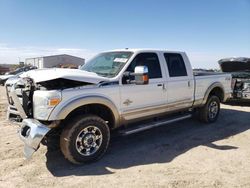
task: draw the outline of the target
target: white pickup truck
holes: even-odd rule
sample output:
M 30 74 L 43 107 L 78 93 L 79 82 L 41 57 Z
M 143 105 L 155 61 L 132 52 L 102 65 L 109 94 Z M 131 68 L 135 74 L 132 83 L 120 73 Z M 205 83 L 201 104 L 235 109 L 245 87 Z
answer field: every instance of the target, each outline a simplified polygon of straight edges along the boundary
M 19 134 L 25 144 L 24 151 L 25 155 L 28 159 L 39 147 L 41 141 L 45 141 L 56 133 L 60 135 L 60 148 L 66 159 L 73 163 L 87 163 L 98 159 L 104 154 L 108 147 L 112 131 L 116 130 L 121 134 L 126 135 L 149 129 L 158 126 L 190 118 L 196 111 L 203 122 L 210 123 L 214 122 L 218 117 L 220 109 L 220 103 L 227 100 L 231 92 L 231 74 L 201 73 L 194 74 L 187 56 L 184 52 L 158 50 L 132 49 L 123 49 L 101 53 L 89 61 L 80 70 L 64 69 L 54 69 L 32 70 L 17 78 L 6 81 L 6 89 L 9 102 L 8 113 L 8 119 L 20 122 L 21 126 Z

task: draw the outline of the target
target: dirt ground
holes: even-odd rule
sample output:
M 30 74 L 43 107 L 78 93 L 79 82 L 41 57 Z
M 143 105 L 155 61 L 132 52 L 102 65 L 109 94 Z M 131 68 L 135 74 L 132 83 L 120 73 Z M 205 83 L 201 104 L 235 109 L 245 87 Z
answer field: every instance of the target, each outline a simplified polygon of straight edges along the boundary
M 187 120 L 133 135 L 125 137 L 112 138 L 110 147 L 105 156 L 100 161 L 88 165 L 78 166 L 67 163 L 58 150 L 48 151 L 44 145 L 34 154 L 31 160 L 25 160 L 22 153 L 23 145 L 16 134 L 17 126 L 5 120 L 6 106 L 5 92 L 3 86 L 0 89 L 0 124 L 1 128 L 0 137 L 0 187 L 8 188 L 15 187 L 127 187 L 194 187 L 250 187 L 250 104 L 239 104 L 223 105 L 219 119 L 215 124 L 209 125 L 205 125 L 195 120 Z

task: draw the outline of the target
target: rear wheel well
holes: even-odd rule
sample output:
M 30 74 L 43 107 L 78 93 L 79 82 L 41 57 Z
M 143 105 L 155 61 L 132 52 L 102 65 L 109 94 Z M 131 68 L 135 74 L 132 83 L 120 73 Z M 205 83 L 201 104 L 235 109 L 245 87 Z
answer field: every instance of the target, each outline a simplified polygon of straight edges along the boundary
M 223 89 L 219 87 L 216 87 L 212 89 L 209 94 L 209 98 L 211 96 L 217 96 L 220 100 L 221 103 L 224 99 L 224 93 Z
M 66 117 L 65 121 L 69 121 L 76 116 L 80 115 L 91 114 L 96 115 L 103 119 L 105 121 L 107 121 L 107 123 L 110 129 L 113 129 L 115 126 L 115 119 L 113 113 L 110 108 L 102 104 L 90 104 L 86 105 L 79 107 L 75 109 Z

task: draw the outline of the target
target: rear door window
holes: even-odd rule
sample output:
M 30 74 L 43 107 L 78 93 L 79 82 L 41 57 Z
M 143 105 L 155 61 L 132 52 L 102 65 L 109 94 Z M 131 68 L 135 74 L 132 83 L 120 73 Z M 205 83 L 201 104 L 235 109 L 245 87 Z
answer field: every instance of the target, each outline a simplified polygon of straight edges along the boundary
M 176 77 L 187 76 L 187 73 L 185 64 L 181 55 L 177 53 L 164 53 L 164 55 L 167 65 L 169 73 L 169 76 L 172 77 Z

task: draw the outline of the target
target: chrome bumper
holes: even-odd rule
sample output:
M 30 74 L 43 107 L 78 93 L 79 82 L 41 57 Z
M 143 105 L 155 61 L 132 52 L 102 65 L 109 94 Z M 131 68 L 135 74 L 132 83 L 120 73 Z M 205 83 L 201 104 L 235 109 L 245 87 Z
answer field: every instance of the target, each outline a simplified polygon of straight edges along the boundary
M 237 99 L 249 100 L 250 98 L 250 92 L 248 91 L 238 91 L 240 92 L 235 92 L 233 96 L 231 97 Z
M 38 121 L 34 119 L 28 119 L 26 114 L 20 101 L 15 90 L 15 87 L 17 83 L 16 81 L 11 87 L 9 91 L 6 87 L 8 99 L 9 101 L 11 100 L 12 101 L 8 108 L 7 117 L 10 121 L 10 114 L 18 115 L 20 116 L 20 120 L 22 120 L 21 127 L 19 131 L 19 135 L 20 139 L 24 142 L 25 146 L 24 147 L 24 154 L 26 158 L 30 158 L 35 151 L 39 148 L 41 142 L 44 137 L 50 130 L 50 128 L 49 128 Z M 12 98 L 10 100 L 9 96 L 10 97 Z
M 25 143 L 24 150 L 24 154 L 27 159 L 31 157 L 34 152 L 39 148 L 40 144 L 40 143 L 44 137 L 50 130 L 51 129 L 42 124 L 38 121 L 34 119 L 24 119 L 22 123 L 21 128 L 19 132 L 19 136 L 21 140 Z
M 250 99 L 250 92 L 242 92 L 242 98 L 245 99 Z

